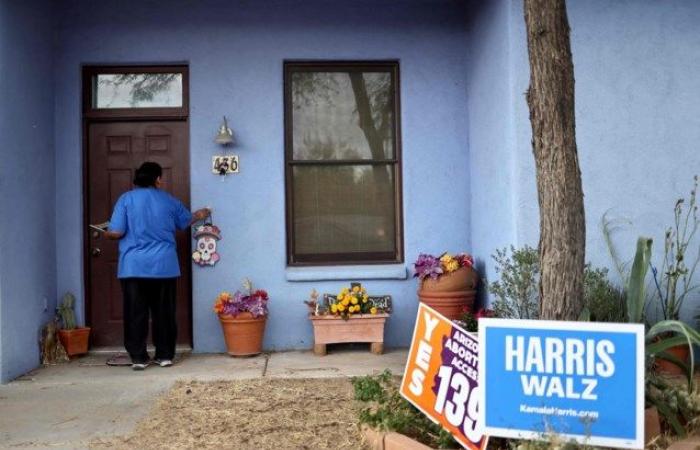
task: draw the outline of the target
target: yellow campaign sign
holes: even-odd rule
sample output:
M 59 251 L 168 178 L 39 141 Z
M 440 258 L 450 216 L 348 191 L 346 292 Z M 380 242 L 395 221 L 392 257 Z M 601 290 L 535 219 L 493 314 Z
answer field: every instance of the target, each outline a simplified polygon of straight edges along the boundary
M 480 450 L 486 448 L 487 439 L 483 434 L 478 412 L 480 397 L 480 391 L 478 383 L 478 340 L 476 336 L 468 332 L 423 303 L 420 303 L 407 363 L 400 389 L 401 395 L 414 405 L 433 421 L 439 424 L 453 436 L 464 447 L 471 450 Z

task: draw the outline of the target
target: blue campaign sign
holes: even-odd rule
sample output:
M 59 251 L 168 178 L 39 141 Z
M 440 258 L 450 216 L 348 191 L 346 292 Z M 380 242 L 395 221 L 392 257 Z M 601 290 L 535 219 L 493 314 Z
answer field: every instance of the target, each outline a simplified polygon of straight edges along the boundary
M 644 380 L 644 326 L 640 324 L 625 324 L 495 319 L 479 319 L 479 383 L 481 387 L 480 416 L 485 435 L 529 439 L 543 439 L 545 434 L 554 433 L 567 440 L 571 439 L 592 445 L 629 448 L 643 448 Z

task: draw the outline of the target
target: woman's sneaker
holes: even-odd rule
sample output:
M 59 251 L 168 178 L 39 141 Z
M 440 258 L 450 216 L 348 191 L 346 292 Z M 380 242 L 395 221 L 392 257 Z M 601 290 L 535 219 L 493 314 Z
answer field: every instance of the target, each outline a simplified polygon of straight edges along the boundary
M 150 364 L 146 363 L 135 363 L 133 364 L 132 365 L 132 369 L 136 371 L 142 371 L 146 369 L 146 367 Z
M 169 359 L 156 359 L 153 361 L 161 367 L 169 367 L 173 365 L 173 361 Z

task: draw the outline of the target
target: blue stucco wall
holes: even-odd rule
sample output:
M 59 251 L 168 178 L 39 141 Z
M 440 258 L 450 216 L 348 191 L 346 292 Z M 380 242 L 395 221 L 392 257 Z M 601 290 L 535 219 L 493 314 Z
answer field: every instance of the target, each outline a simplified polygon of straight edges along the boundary
M 191 202 L 194 207 L 213 206 L 215 219 L 223 232 L 221 261 L 214 269 L 193 268 L 194 312 L 194 349 L 200 352 L 224 350 L 220 328 L 210 306 L 221 289 L 234 289 L 245 275 L 270 292 L 272 302 L 265 343 L 267 349 L 308 348 L 311 344 L 311 330 L 302 301 L 314 287 L 320 292 L 337 290 L 341 282 L 286 282 L 283 147 L 282 62 L 286 59 L 399 59 L 401 67 L 404 219 L 406 266 L 422 251 L 431 252 L 470 250 L 470 191 L 467 127 L 465 4 L 452 1 L 393 1 L 359 0 L 346 2 L 308 1 L 184 1 L 166 2 L 65 0 L 57 30 L 56 93 L 57 214 L 56 218 L 57 252 L 67 264 L 58 264 L 58 291 L 71 290 L 83 301 L 81 207 L 80 65 L 86 63 L 126 63 L 189 62 L 191 82 Z M 368 291 L 394 295 L 396 311 L 388 324 L 386 339 L 389 346 L 406 345 L 410 339 L 417 303 L 415 280 L 367 280 Z M 217 150 L 212 138 L 223 114 L 228 117 L 240 143 L 235 151 L 241 158 L 241 173 L 222 180 L 210 173 L 211 157 Z
M 81 97 L 80 70 L 82 64 L 188 62 L 191 76 L 191 174 L 193 207 L 211 205 L 224 234 L 221 262 L 213 269 L 193 268 L 194 346 L 200 352 L 223 350 L 223 341 L 210 304 L 220 289 L 234 289 L 244 275 L 270 291 L 273 305 L 265 345 L 267 349 L 308 348 L 311 334 L 301 302 L 312 288 L 332 292 L 341 282 L 288 282 L 285 260 L 283 161 L 282 64 L 285 59 L 400 59 L 401 66 L 404 213 L 406 270 L 420 251 L 471 250 L 488 278 L 494 277 L 490 254 L 509 243 L 537 245 L 538 211 L 526 96 L 529 73 L 521 0 L 465 1 L 439 0 L 265 1 L 62 1 L 52 30 L 49 1 L 0 2 L 0 129 L 3 163 L 0 167 L 0 211 L 14 211 L 0 217 L 0 382 L 34 367 L 38 360 L 36 340 L 40 324 L 49 318 L 57 296 L 68 290 L 77 293 L 79 316 L 83 314 Z M 616 237 L 623 253 L 630 258 L 637 234 L 652 235 L 659 244 L 676 198 L 686 193 L 700 164 L 696 143 L 700 140 L 700 80 L 695 75 L 700 67 L 699 4 L 692 1 L 568 0 L 576 81 L 577 133 L 587 212 L 587 259 L 598 265 L 611 265 L 598 223 L 607 210 L 634 223 Z M 394 295 L 396 311 L 387 328 L 388 345 L 406 345 L 417 305 L 415 280 L 366 280 L 369 290 Z M 218 150 L 212 140 L 222 114 L 227 114 L 238 137 L 242 172 L 223 181 L 209 173 L 210 157 Z M 683 316 L 688 319 L 700 303 L 693 298 Z M 371 271 L 354 269 L 352 279 Z
M 510 60 L 512 43 L 510 39 L 510 0 L 496 0 L 487 2 L 474 1 L 469 4 L 469 14 L 466 25 L 469 34 L 468 47 L 470 65 L 467 73 L 469 114 L 468 131 L 470 151 L 470 173 L 472 249 L 482 276 L 486 279 L 491 279 L 495 276 L 493 262 L 490 256 L 497 249 L 514 243 L 516 239 L 515 216 L 515 190 L 513 149 L 515 136 L 514 119 L 514 103 L 516 99 L 512 87 L 513 68 Z M 481 292 L 483 298 L 486 292 L 482 287 Z
M 587 259 L 597 265 L 610 266 L 610 260 L 600 227 L 602 215 L 609 210 L 612 217 L 627 219 L 632 223 L 615 235 L 621 255 L 631 259 L 637 235 L 644 234 L 654 238 L 656 259 L 663 253 L 663 232 L 672 222 L 675 199 L 687 195 L 692 185 L 692 176 L 700 171 L 698 144 L 700 137 L 700 80 L 696 75 L 700 69 L 700 35 L 697 31 L 700 15 L 700 3 L 690 0 L 669 2 L 641 1 L 568 0 L 568 8 L 576 84 L 577 141 L 584 189 L 587 227 Z M 537 245 L 539 226 L 534 164 L 531 149 L 531 133 L 525 92 L 530 81 L 522 0 L 507 0 L 478 8 L 492 13 L 483 15 L 509 34 L 510 45 L 506 64 L 502 60 L 502 44 L 486 30 L 475 27 L 470 31 L 470 152 L 472 156 L 472 202 L 475 206 L 479 192 L 474 186 L 482 176 L 494 202 L 502 198 L 512 198 L 514 212 L 505 231 L 514 233 L 513 244 Z M 475 90 L 495 83 L 507 89 L 512 97 L 511 117 L 505 138 L 500 126 L 485 125 L 489 133 L 480 142 L 475 135 L 475 115 L 492 107 L 491 97 L 478 98 Z M 500 146 L 496 157 L 513 165 L 512 179 L 498 185 L 487 183 L 495 160 L 480 161 L 481 156 L 495 142 Z M 472 212 L 473 241 L 476 248 L 481 238 L 476 233 L 507 217 L 500 206 L 495 208 Z M 700 300 L 697 295 L 687 302 L 683 317 L 689 320 L 697 310 Z M 476 67 L 482 64 L 489 66 L 478 70 L 483 73 L 496 72 L 496 78 L 475 78 Z M 495 59 L 479 58 L 479 52 L 497 52 Z
M 55 273 L 55 240 L 53 192 L 55 187 L 53 142 L 52 28 L 50 1 L 32 0 L 19 2 L 0 1 L 0 124 L 0 134 L 2 141 L 0 148 L 0 248 L 0 382 L 5 382 L 35 367 L 39 363 L 38 338 L 41 325 L 52 316 L 55 305 L 56 280 Z

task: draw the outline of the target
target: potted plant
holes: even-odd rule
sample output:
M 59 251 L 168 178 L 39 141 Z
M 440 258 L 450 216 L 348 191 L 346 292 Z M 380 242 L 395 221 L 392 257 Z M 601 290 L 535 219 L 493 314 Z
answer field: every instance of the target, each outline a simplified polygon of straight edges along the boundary
M 688 411 L 695 411 L 695 407 L 679 408 L 678 397 L 688 398 L 695 395 L 694 376 L 694 361 L 691 354 L 690 364 L 669 354 L 669 350 L 677 346 L 683 346 L 690 350 L 695 346 L 700 344 L 700 334 L 689 326 L 678 320 L 664 320 L 655 324 L 648 329 L 645 336 L 645 358 L 647 367 L 645 377 L 645 419 L 647 432 L 646 441 L 661 429 L 658 424 L 659 415 L 663 422 L 663 430 L 683 437 L 686 433 L 684 426 L 691 418 Z M 630 270 L 626 277 L 625 291 L 627 315 L 630 323 L 644 323 L 644 312 L 646 301 L 646 279 L 651 260 L 652 240 L 641 236 L 638 240 L 634 259 Z M 660 360 L 666 360 L 686 377 L 687 384 L 675 384 L 675 393 L 671 397 L 668 383 L 663 376 L 658 376 L 656 368 Z M 696 410 L 700 412 L 700 404 Z
M 254 290 L 251 281 L 246 278 L 243 282 L 243 292 L 237 291 L 232 295 L 228 292 L 221 292 L 215 300 L 214 311 L 219 317 L 226 344 L 228 354 L 234 356 L 242 356 L 255 355 L 261 353 L 264 333 L 268 312 L 268 293 L 262 289 Z
M 69 357 L 84 354 L 88 352 L 88 348 L 90 331 L 90 327 L 77 327 L 74 310 L 75 298 L 72 293 L 66 293 L 63 297 L 61 303 L 57 308 L 57 312 L 61 320 L 61 327 L 58 332 L 59 339 Z
M 474 261 L 470 255 L 463 253 L 455 255 L 444 253 L 438 257 L 427 254 L 420 254 L 414 265 L 415 272 L 413 276 L 419 278 L 419 286 L 418 295 L 421 301 L 433 308 L 448 318 L 454 320 L 459 319 L 466 308 L 471 310 L 476 294 L 476 286 L 478 282 L 478 275 L 474 268 Z
M 318 295 L 314 289 L 309 300 L 305 302 L 309 307 L 309 318 L 313 326 L 314 338 L 314 352 L 318 355 L 325 355 L 327 350 L 327 344 L 357 342 L 366 342 L 371 344 L 370 349 L 372 353 L 379 354 L 383 353 L 384 326 L 391 310 L 391 296 L 370 296 L 360 283 L 351 283 L 350 287 L 345 287 L 336 295 L 324 294 L 322 303 L 318 303 Z

